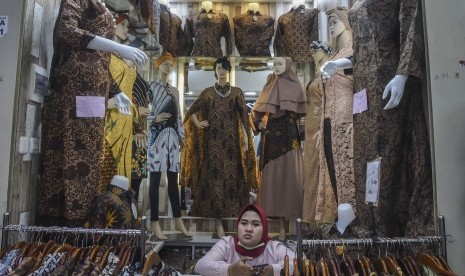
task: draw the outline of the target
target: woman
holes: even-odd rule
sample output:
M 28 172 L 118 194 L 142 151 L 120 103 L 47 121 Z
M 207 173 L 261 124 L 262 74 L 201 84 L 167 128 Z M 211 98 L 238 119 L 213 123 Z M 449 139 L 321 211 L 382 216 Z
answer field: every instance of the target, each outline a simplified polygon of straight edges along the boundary
M 186 134 L 186 146 L 181 167 L 183 183 L 191 187 L 194 200 L 192 213 L 197 216 L 217 218 L 216 225 L 217 233 L 221 238 L 224 234 L 221 218 L 228 217 L 237 217 L 237 211 L 249 202 L 249 192 L 257 187 L 255 168 L 255 156 L 247 118 L 247 109 L 243 93 L 240 88 L 233 87 L 227 82 L 229 73 L 231 69 L 231 64 L 227 58 L 219 58 L 214 65 L 217 81 L 214 86 L 206 88 L 194 102 L 187 112 L 185 124 Z
M 262 132 L 261 139 L 262 148 L 260 158 L 261 188 L 259 192 L 259 204 L 271 217 L 280 217 L 280 239 L 285 240 L 284 222 L 286 218 L 291 220 L 302 216 L 303 192 L 303 159 L 298 126 L 298 121 L 306 112 L 306 98 L 304 90 L 296 75 L 291 69 L 292 62 L 290 58 L 279 57 L 274 59 L 273 68 L 274 73 L 268 76 L 267 82 L 252 109 L 252 120 L 256 130 Z
M 250 204 L 243 208 L 238 217 L 237 224 L 237 235 L 224 237 L 219 240 L 211 249 L 207 254 L 198 261 L 195 268 L 195 272 L 205 276 L 226 275 L 240 276 L 253 275 L 279 275 L 284 266 L 285 255 L 288 255 L 290 262 L 290 271 L 293 271 L 292 264 L 295 257 L 295 253 L 289 249 L 282 243 L 278 241 L 272 241 L 268 236 L 268 228 L 267 215 L 261 208 L 256 205 Z M 263 264 L 261 268 L 252 268 Z
M 175 221 L 175 228 L 189 238 L 192 234 L 187 231 L 181 218 L 181 209 L 178 188 L 178 175 L 180 168 L 180 164 L 179 160 L 180 150 L 185 135 L 180 111 L 178 90 L 168 83 L 168 78 L 172 71 L 176 62 L 175 58 L 169 53 L 165 52 L 155 60 L 154 65 L 158 72 L 157 77 L 158 79 L 150 84 L 153 94 L 151 115 L 149 118 L 149 133 L 148 164 L 150 186 L 149 187 L 149 192 L 151 211 L 150 219 L 151 221 L 150 230 L 154 232 L 158 239 L 165 240 L 168 238 L 162 233 L 158 216 L 159 198 L 159 191 L 161 176 L 161 172 L 166 172 L 168 180 L 168 193 Z

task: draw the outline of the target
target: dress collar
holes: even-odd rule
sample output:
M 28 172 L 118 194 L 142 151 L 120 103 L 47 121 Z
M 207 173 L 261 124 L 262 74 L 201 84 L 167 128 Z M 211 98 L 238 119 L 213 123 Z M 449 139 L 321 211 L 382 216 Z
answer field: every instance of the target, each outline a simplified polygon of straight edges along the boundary
M 207 11 L 206 10 L 202 8 L 200 12 L 201 13 L 207 13 Z M 208 12 L 210 14 L 215 14 L 211 8 Z
M 247 13 L 249 15 L 255 15 L 260 16 L 261 15 L 259 11 L 255 12 L 251 10 L 248 10 Z

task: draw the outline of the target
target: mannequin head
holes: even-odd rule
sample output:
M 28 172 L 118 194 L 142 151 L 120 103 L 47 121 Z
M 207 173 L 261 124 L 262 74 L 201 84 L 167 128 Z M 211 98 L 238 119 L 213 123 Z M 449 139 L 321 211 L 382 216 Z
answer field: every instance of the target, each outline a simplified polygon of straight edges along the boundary
M 330 31 L 331 29 L 331 24 L 333 24 L 335 28 L 341 28 L 342 30 L 339 34 L 339 35 L 346 29 L 352 32 L 352 29 L 349 22 L 348 15 L 348 11 L 346 8 L 342 7 L 338 7 L 334 9 L 332 9 L 327 11 L 326 14 L 328 16 Z M 342 26 L 337 26 L 342 24 L 344 27 L 343 29 Z M 340 22 L 336 22 L 337 19 Z M 334 37 L 338 37 L 333 35 L 332 35 Z
M 166 83 L 168 79 L 168 75 L 173 71 L 176 61 L 176 59 L 168 52 L 163 52 L 158 58 L 154 60 L 154 65 L 156 70 L 158 70 L 158 79 Z
M 305 6 L 305 0 L 292 0 L 292 6 L 295 10 L 296 9 L 300 6 Z
M 336 17 L 334 16 L 330 16 L 328 20 L 329 24 L 329 29 L 331 37 L 335 39 L 340 35 L 346 30 L 346 28 L 343 22 Z
M 273 62 L 273 70 L 274 74 L 278 76 L 282 74 L 286 71 L 286 67 L 287 61 L 285 57 L 276 57 Z
M 120 43 L 126 40 L 128 36 L 129 24 L 129 18 L 127 14 L 125 13 L 119 13 L 115 15 L 115 21 L 116 27 L 114 40 Z
M 232 68 L 230 61 L 225 57 L 224 57 L 217 59 L 214 64 L 215 74 L 216 79 L 219 80 L 226 80 Z
M 255 13 L 259 11 L 259 4 L 257 3 L 249 3 L 248 8 L 249 11 L 253 11 Z
M 203 1 L 201 4 L 201 9 L 203 9 L 207 12 L 208 12 L 213 9 L 213 5 L 211 1 Z

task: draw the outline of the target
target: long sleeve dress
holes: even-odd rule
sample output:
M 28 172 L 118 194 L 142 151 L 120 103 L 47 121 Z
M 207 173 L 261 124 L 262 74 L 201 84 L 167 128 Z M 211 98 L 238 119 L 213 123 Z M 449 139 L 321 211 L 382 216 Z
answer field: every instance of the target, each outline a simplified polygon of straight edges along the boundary
M 425 75 L 424 47 L 421 4 L 420 0 L 363 0 L 357 2 L 349 12 L 349 21 L 353 29 L 354 71 L 354 92 L 367 88 L 368 110 L 354 116 L 354 163 L 356 190 L 357 213 L 362 222 L 370 222 L 370 210 L 365 201 L 366 166 L 369 161 L 381 156 L 379 203 L 375 210 L 375 217 L 379 234 L 387 236 L 413 236 L 433 234 L 433 193 L 430 152 L 423 103 L 421 83 Z M 402 98 L 398 106 L 390 110 L 383 110 L 388 100 L 382 100 L 383 90 L 388 83 L 396 74 L 409 75 Z
M 38 202 L 38 223 L 54 225 L 77 225 L 81 226 L 87 215 L 94 196 L 98 194 L 100 176 L 99 171 L 103 140 L 104 126 L 104 117 L 82 118 L 76 116 L 76 96 L 94 96 L 103 97 L 102 103 L 106 103 L 110 93 L 119 93 L 117 84 L 112 81 L 109 71 L 110 53 L 87 49 L 88 43 L 96 36 L 112 39 L 114 34 L 114 26 L 112 14 L 108 11 L 96 0 L 63 0 L 61 4 L 54 31 L 54 55 L 52 61 L 50 80 L 51 84 L 51 95 L 45 97 L 43 110 L 42 161 L 40 195 Z

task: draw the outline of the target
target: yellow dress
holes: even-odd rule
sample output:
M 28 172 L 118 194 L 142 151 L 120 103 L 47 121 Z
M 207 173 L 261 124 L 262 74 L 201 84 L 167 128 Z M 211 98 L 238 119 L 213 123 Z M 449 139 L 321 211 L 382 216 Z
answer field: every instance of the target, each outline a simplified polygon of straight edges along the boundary
M 105 120 L 105 129 L 104 133 L 105 137 L 103 144 L 103 154 L 100 172 L 100 192 L 106 191 L 106 187 L 114 175 L 122 175 L 127 177 L 130 182 L 131 178 L 132 143 L 133 135 L 133 123 L 139 115 L 136 107 L 131 107 L 131 115 L 121 114 L 118 109 L 107 109 Z M 113 79 L 118 85 L 120 89 L 128 98 L 133 99 L 133 86 L 135 82 L 137 74 L 135 69 L 131 68 L 123 59 L 111 53 L 110 64 L 110 72 Z

